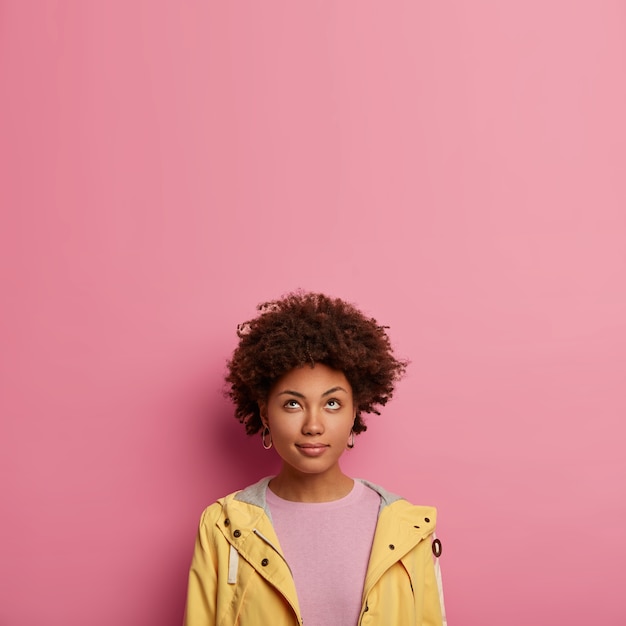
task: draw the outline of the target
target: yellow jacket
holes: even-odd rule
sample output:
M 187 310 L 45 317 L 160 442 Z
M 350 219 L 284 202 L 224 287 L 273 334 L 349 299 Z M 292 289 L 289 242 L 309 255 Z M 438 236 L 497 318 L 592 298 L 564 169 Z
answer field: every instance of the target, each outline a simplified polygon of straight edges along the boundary
M 264 499 L 269 477 L 256 484 L 222 498 L 205 510 L 201 519 L 189 576 L 184 626 L 303 626 L 295 586 L 288 564 L 283 555 Z M 381 506 L 364 586 L 359 626 L 441 626 L 446 623 L 440 582 L 433 555 L 441 545 L 433 540 L 437 511 L 433 507 L 415 506 L 375 485 L 362 481 L 381 495 Z

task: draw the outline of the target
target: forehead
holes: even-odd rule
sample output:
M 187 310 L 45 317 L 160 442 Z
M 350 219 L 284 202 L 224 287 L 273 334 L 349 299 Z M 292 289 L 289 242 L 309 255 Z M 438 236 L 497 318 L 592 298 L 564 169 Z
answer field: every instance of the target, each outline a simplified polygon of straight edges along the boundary
M 337 387 L 343 388 L 346 392 L 351 393 L 352 389 L 350 384 L 345 375 L 341 370 L 337 370 L 323 364 L 317 363 L 312 367 L 308 365 L 294 368 L 280 377 L 272 387 L 270 393 L 280 393 L 286 390 L 297 391 L 306 395 L 321 395 L 330 389 Z

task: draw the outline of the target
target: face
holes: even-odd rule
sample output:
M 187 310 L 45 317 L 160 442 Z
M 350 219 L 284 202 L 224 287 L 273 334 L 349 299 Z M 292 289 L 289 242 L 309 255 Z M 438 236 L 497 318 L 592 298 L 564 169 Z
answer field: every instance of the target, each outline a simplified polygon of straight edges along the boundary
M 342 372 L 318 363 L 313 368 L 306 366 L 295 368 L 284 375 L 274 384 L 265 403 L 260 403 L 261 415 L 264 423 L 270 430 L 274 447 L 284 462 L 284 469 L 306 474 L 320 474 L 339 471 L 338 461 L 347 447 L 356 412 L 351 386 Z

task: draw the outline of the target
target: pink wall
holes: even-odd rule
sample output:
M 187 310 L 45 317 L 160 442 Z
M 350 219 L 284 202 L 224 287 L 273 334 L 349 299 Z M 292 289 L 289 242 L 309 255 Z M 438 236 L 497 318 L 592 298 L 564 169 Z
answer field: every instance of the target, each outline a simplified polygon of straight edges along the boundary
M 345 297 L 389 325 L 396 348 L 413 363 L 395 398 L 346 458 L 345 469 L 440 509 L 449 622 L 458 626 L 624 625 L 623 570 L 626 559 L 625 434 L 626 396 L 626 9 L 620 1 L 289 2 L 5 1 L 0 4 L 1 385 L 0 390 L 0 624 L 10 626 L 168 626 L 181 621 L 188 565 L 199 511 L 215 498 L 277 469 L 256 438 L 247 440 L 220 392 L 224 363 L 235 343 L 235 324 L 254 315 L 254 304 L 300 286 Z

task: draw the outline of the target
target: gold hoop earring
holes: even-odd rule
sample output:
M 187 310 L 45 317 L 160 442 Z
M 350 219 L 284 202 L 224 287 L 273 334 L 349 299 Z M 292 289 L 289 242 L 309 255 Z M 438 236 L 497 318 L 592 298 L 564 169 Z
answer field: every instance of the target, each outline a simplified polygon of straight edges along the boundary
M 262 444 L 264 449 L 267 450 L 271 449 L 273 444 L 272 442 L 270 430 L 266 426 L 262 432 Z M 268 434 L 269 436 L 269 443 L 266 443 L 266 438 Z
M 350 449 L 354 448 L 354 437 L 355 435 L 353 430 L 351 430 L 350 433 L 350 439 L 347 445 L 347 448 Z

